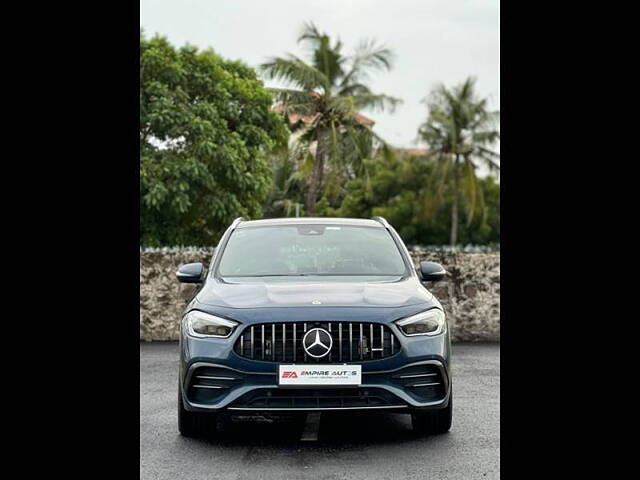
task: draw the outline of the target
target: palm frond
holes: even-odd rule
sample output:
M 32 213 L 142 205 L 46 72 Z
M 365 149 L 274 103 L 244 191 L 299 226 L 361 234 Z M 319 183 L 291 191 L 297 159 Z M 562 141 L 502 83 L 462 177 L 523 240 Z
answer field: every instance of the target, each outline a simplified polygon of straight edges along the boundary
M 362 39 L 355 52 L 349 59 L 351 67 L 342 80 L 341 87 L 344 87 L 352 83 L 368 78 L 370 71 L 391 70 L 394 57 L 393 51 L 383 45 L 377 45 L 374 39 Z
M 277 80 L 291 84 L 301 89 L 311 92 L 320 90 L 325 93 L 331 92 L 331 85 L 329 80 L 322 72 L 306 63 L 302 60 L 290 54 L 287 58 L 276 57 L 261 65 L 262 70 L 268 79 Z
M 500 164 L 496 160 L 500 158 L 499 154 L 488 149 L 482 146 L 477 146 L 477 155 L 485 164 L 489 169 L 490 172 L 494 173 L 500 171 Z
M 394 112 L 396 107 L 402 102 L 402 100 L 388 95 L 380 94 L 359 94 L 352 97 L 356 107 L 361 109 L 368 108 L 381 111 L 388 110 L 392 113 Z
M 372 94 L 370 88 L 362 83 L 355 82 L 353 83 L 349 83 L 343 86 L 341 85 L 335 94 L 339 96 L 344 96 L 367 95 Z
M 313 22 L 306 22 L 303 26 L 297 40 L 298 44 L 299 43 L 306 40 L 313 42 L 319 42 L 322 37 L 322 35 L 318 29 Z
M 269 88 L 269 90 L 282 109 L 282 113 L 288 115 L 292 113 L 296 113 L 300 115 L 311 115 L 316 113 L 316 103 L 314 98 L 309 93 L 305 91 L 281 88 Z
M 338 96 L 332 98 L 329 103 L 329 109 L 335 114 L 343 118 L 347 118 L 354 115 L 356 106 L 355 101 L 353 97 L 346 97 Z

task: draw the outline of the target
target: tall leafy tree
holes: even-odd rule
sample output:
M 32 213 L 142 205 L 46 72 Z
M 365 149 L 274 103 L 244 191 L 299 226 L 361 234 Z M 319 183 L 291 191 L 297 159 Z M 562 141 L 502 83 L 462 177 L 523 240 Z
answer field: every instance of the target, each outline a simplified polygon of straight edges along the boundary
M 487 99 L 479 98 L 475 91 L 475 78 L 469 77 L 464 82 L 449 89 L 443 85 L 437 86 L 426 100 L 429 110 L 428 119 L 419 127 L 418 137 L 429 145 L 432 153 L 436 155 L 439 161 L 439 167 L 436 174 L 437 184 L 433 185 L 426 197 L 428 205 L 437 205 L 446 193 L 450 192 L 451 204 L 451 224 L 449 241 L 452 246 L 458 243 L 459 212 L 462 197 L 464 197 L 468 224 L 472 223 L 476 210 L 483 205 L 483 195 L 476 176 L 476 170 L 480 162 L 487 166 L 491 172 L 499 172 L 499 154 L 491 149 L 499 139 L 499 112 L 487 110 Z
M 441 245 L 448 243 L 450 234 L 449 224 L 451 203 L 453 199 L 449 196 L 445 197 L 439 208 L 425 210 L 425 196 L 427 192 L 424 187 L 436 173 L 439 166 L 437 157 L 423 154 L 411 155 L 399 154 L 389 158 L 376 157 L 372 160 L 367 160 L 369 177 L 350 180 L 345 186 L 346 194 L 339 208 L 326 212 L 331 216 L 367 218 L 373 216 L 383 216 L 394 225 L 402 237 L 408 244 Z M 458 242 L 464 244 L 494 244 L 500 242 L 500 225 L 499 186 L 492 175 L 484 178 L 478 178 L 478 183 L 483 192 L 484 204 L 471 223 L 462 222 L 458 234 Z M 466 199 L 463 195 L 461 207 L 466 209 Z
M 141 245 L 209 245 L 215 242 L 223 230 L 235 216 L 261 217 L 261 205 L 268 193 L 271 181 L 271 173 L 268 156 L 275 147 L 286 146 L 288 131 L 280 116 L 271 111 L 273 100 L 254 70 L 239 62 L 224 60 L 211 50 L 199 51 L 190 45 L 176 50 L 164 37 L 145 38 L 141 31 L 140 42 L 140 146 Z
M 313 216 L 316 212 L 316 203 L 323 187 L 334 188 L 344 182 L 345 178 L 352 178 L 362 172 L 363 159 L 371 157 L 373 139 L 383 143 L 373 132 L 370 124 L 362 119 L 358 112 L 362 109 L 393 109 L 399 100 L 388 95 L 373 93 L 365 83 L 372 72 L 391 69 L 392 51 L 369 40 L 363 40 L 351 55 L 343 55 L 340 39 L 334 41 L 326 34 L 320 32 L 314 24 L 308 23 L 297 40 L 308 48 L 309 56 L 308 62 L 292 54 L 271 59 L 261 66 L 267 78 L 282 81 L 288 87 L 274 89 L 282 113 L 293 122 L 292 130 L 296 130 L 296 141 L 291 149 L 291 156 L 299 166 L 296 175 L 308 177 L 306 197 L 306 213 Z

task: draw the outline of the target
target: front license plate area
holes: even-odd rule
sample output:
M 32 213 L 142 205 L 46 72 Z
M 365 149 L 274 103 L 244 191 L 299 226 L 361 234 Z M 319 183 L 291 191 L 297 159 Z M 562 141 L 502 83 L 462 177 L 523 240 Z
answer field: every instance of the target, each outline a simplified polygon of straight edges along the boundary
M 361 385 L 361 365 L 334 365 L 279 365 L 279 372 L 278 377 L 280 386 L 357 386 Z

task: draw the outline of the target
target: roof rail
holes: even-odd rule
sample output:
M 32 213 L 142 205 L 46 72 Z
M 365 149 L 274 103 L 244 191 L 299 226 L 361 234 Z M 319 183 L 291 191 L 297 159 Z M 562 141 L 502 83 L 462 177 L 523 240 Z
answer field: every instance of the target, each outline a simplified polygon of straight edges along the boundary
M 233 222 L 230 227 L 231 228 L 233 229 L 234 228 L 242 221 L 244 221 L 244 217 L 237 217 Z
M 382 224 L 385 228 L 391 228 L 390 224 L 387 221 L 384 217 L 376 216 L 374 217 L 373 217 L 370 219 L 377 221 Z

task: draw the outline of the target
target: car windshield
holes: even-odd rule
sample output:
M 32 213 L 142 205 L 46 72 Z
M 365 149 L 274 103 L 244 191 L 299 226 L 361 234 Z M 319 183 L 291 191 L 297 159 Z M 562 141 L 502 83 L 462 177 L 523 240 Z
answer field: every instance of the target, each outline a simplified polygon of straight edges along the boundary
M 384 228 L 336 225 L 305 225 L 250 227 L 237 229 L 231 235 L 222 256 L 218 269 L 219 275 L 233 277 L 279 276 L 334 276 L 398 276 L 406 273 L 406 267 L 397 246 L 388 231 Z

